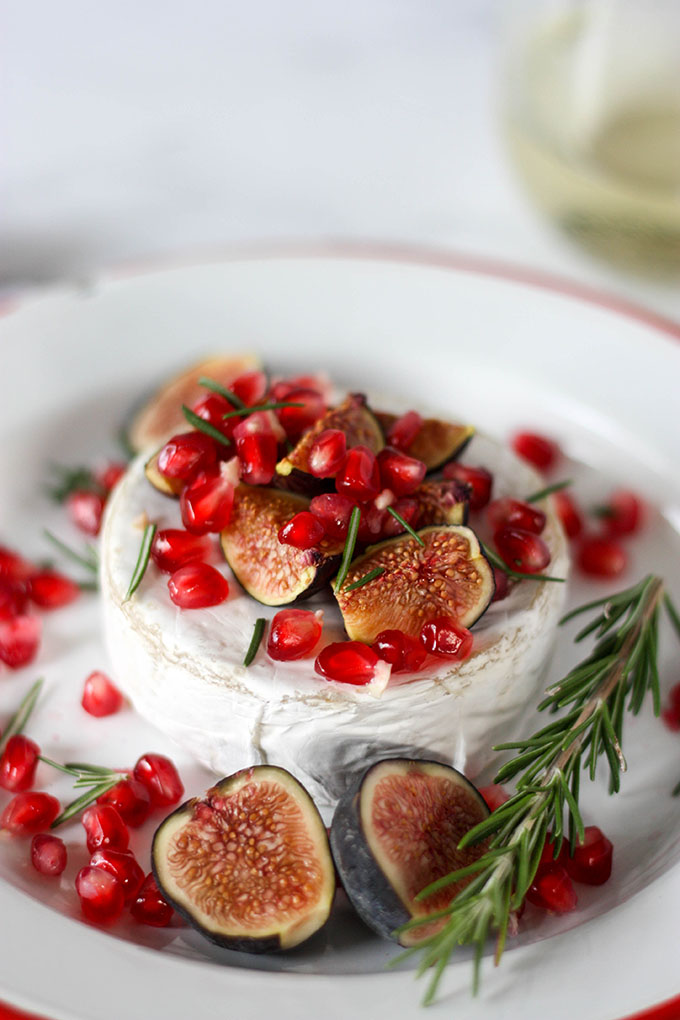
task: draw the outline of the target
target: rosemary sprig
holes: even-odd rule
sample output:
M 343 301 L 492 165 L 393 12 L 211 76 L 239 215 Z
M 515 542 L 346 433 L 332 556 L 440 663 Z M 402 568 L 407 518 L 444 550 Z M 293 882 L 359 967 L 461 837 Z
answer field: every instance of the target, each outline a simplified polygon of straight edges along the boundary
M 354 506 L 350 516 L 348 530 L 341 565 L 335 581 L 334 589 L 336 592 L 340 590 L 347 576 L 354 553 L 361 519 L 361 511 L 358 506 Z
M 43 529 L 44 536 L 57 548 L 66 556 L 92 573 L 96 575 L 98 570 L 98 555 L 96 549 L 88 543 L 85 547 L 85 552 L 82 554 L 65 543 L 48 529 Z
M 517 779 L 515 795 L 464 836 L 460 848 L 488 840 L 488 846 L 474 866 L 453 873 L 422 890 L 419 899 L 464 877 L 470 880 L 439 915 L 446 920 L 442 928 L 399 957 L 422 952 L 419 975 L 433 967 L 424 1002 L 431 1003 L 445 967 L 456 945 L 469 943 L 475 950 L 473 989 L 477 990 L 483 949 L 490 931 L 497 931 L 496 963 L 501 957 L 514 912 L 520 907 L 537 869 L 548 831 L 559 845 L 567 821 L 571 847 L 584 831 L 578 802 L 581 771 L 587 768 L 592 779 L 599 758 L 606 757 L 609 766 L 612 792 L 619 790 L 620 773 L 626 768 L 622 750 L 623 719 L 626 712 L 637 714 L 650 694 L 657 714 L 659 709 L 659 686 L 656 659 L 658 624 L 664 589 L 661 579 L 651 575 L 625 591 L 574 610 L 562 622 L 595 608 L 601 611 L 574 639 L 578 642 L 593 632 L 598 640 L 592 653 L 559 682 L 551 687 L 538 709 L 562 714 L 529 738 L 496 747 L 515 750 L 515 755 L 499 770 L 495 782 Z M 432 921 L 432 915 L 410 921 L 401 931 Z
M 44 681 L 43 677 L 36 680 L 22 700 L 16 712 L 12 715 L 0 737 L 0 754 L 3 751 L 5 746 L 11 737 L 22 732 L 34 708 L 42 688 Z
M 248 667 L 253 661 L 256 655 L 263 637 L 266 620 L 265 618 L 258 618 L 255 623 L 250 643 L 244 659 L 244 666 Z
M 150 523 L 146 525 L 143 535 L 137 560 L 126 595 L 123 601 L 127 602 L 132 596 L 138 588 L 144 576 L 149 560 L 153 541 L 157 528 L 156 523 Z
M 526 497 L 525 502 L 530 503 L 537 502 L 547 497 L 572 485 L 573 483 L 571 479 L 567 479 L 562 481 L 554 483 Z
M 73 492 L 82 489 L 93 490 L 104 496 L 104 491 L 91 470 L 83 466 L 72 467 L 55 463 L 50 463 L 49 468 L 54 477 L 53 481 L 47 484 L 45 490 L 48 496 L 55 502 L 63 504 Z
M 68 804 L 51 824 L 52 829 L 56 828 L 76 815 L 120 782 L 129 778 L 129 774 L 112 770 L 104 767 L 82 763 L 70 763 L 62 764 L 40 754 L 39 759 L 46 764 L 65 774 L 72 776 L 75 781 L 73 787 L 86 790 Z
M 275 410 L 294 407 L 305 407 L 304 403 L 300 402 L 279 401 L 277 402 L 268 402 L 260 405 L 248 406 L 244 406 L 235 410 L 226 413 L 222 415 L 222 419 L 229 419 L 235 417 L 240 417 L 249 415 L 255 412 Z
M 423 540 L 417 533 L 406 521 L 391 505 L 387 507 L 389 513 L 400 523 L 416 542 L 422 546 L 426 545 Z
M 359 588 L 379 577 L 386 572 L 384 567 L 376 567 L 360 578 L 356 581 L 346 587 L 345 591 L 349 592 Z
M 523 580 L 544 581 L 564 583 L 566 579 L 540 574 L 531 574 L 519 572 L 511 568 L 492 550 L 480 541 L 480 546 L 484 555 L 492 565 L 498 567 L 512 579 Z
M 198 384 L 216 394 L 222 396 L 226 399 L 236 408 L 244 409 L 246 405 L 234 392 L 228 389 L 212 378 L 206 377 L 199 377 Z
M 232 445 L 231 440 L 224 435 L 216 428 L 185 405 L 182 405 L 182 411 L 187 421 L 196 429 L 211 437 L 222 445 L 228 446 Z

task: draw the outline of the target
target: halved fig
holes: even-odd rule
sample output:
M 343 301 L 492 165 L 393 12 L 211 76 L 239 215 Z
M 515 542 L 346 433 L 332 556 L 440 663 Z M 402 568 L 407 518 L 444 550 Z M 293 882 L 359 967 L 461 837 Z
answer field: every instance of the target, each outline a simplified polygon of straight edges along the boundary
M 495 590 L 493 569 L 483 554 L 475 534 L 468 527 L 436 525 L 419 530 L 418 534 L 424 544 L 420 545 L 407 533 L 369 548 L 365 554 L 353 561 L 342 588 L 335 592 L 349 638 L 371 644 L 383 630 L 399 630 L 417 639 L 424 623 L 439 616 L 453 617 L 461 626 L 469 628 L 479 619 L 490 603 Z M 354 583 L 376 568 L 382 568 L 383 574 L 349 591 Z
M 204 360 L 186 369 L 162 385 L 135 414 L 127 430 L 127 440 L 135 453 L 154 445 L 160 445 L 171 433 L 187 429 L 182 410 L 182 403 L 190 407 L 206 392 L 198 383 L 199 377 L 209 377 L 227 387 L 242 374 L 262 367 L 259 359 L 255 354 L 245 353 L 215 356 Z
M 328 487 L 328 480 L 315 478 L 309 472 L 309 454 L 316 439 L 324 430 L 335 429 L 345 432 L 347 449 L 359 445 L 364 445 L 376 454 L 385 446 L 382 430 L 373 412 L 367 407 L 364 394 L 349 394 L 337 407 L 329 409 L 302 437 L 293 449 L 277 465 L 277 474 L 285 478 L 289 486 L 294 485 L 300 491 L 320 491 Z
M 168 478 L 161 473 L 158 467 L 158 459 L 160 452 L 160 448 L 149 458 L 145 464 L 144 470 L 147 479 L 155 489 L 165 495 L 178 498 L 185 483 L 180 479 L 174 479 Z
M 424 481 L 410 498 L 415 499 L 418 505 L 415 529 L 441 524 L 464 525 L 468 518 L 468 492 L 467 487 L 453 480 L 444 480 L 440 481 Z
M 308 508 L 310 502 L 303 497 L 284 491 L 241 484 L 236 488 L 229 526 L 221 534 L 221 544 L 225 557 L 237 580 L 252 597 L 264 604 L 274 606 L 285 605 L 311 595 L 326 583 L 336 570 L 344 545 L 341 541 L 323 538 L 318 546 L 304 550 L 279 542 L 278 532 L 295 514 Z
M 283 768 L 257 765 L 222 780 L 200 797 L 189 800 L 167 817 L 154 834 L 152 849 L 152 868 L 161 893 L 184 918 L 209 940 L 226 948 L 255 953 L 290 949 L 311 937 L 327 920 L 335 892 L 335 874 L 324 823 L 304 787 Z
M 331 848 L 340 879 L 349 899 L 365 923 L 380 935 L 409 947 L 434 934 L 446 923 L 445 919 L 417 926 L 399 934 L 396 930 L 413 919 L 427 916 L 445 908 L 473 876 L 450 885 L 421 901 L 416 900 L 416 895 L 434 881 L 477 860 L 487 848 L 484 842 L 463 850 L 457 849 L 461 838 L 474 826 L 488 817 L 489 809 L 476 788 L 456 769 L 432 761 L 395 758 L 383 760 L 371 766 L 338 803 L 331 826 Z
M 474 426 L 454 423 L 434 418 L 426 418 L 407 451 L 408 455 L 424 462 L 429 473 L 439 469 L 459 455 L 472 438 L 475 431 Z M 385 435 L 397 419 L 396 415 L 376 410 L 375 415 Z

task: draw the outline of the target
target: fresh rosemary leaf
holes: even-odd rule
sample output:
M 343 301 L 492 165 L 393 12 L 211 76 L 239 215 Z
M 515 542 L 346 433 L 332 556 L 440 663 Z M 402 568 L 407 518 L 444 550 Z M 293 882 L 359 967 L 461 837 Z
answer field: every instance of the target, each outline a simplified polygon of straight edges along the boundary
M 664 604 L 665 608 L 678 637 L 680 638 L 680 615 L 669 595 L 665 592 L 664 597 Z
M 389 512 L 422 547 L 426 544 L 417 533 L 404 519 L 393 507 L 390 506 L 387 508 Z
M 567 479 L 559 482 L 554 483 L 532 494 L 525 499 L 525 503 L 532 503 L 537 502 L 547 497 L 572 485 L 573 483 L 571 479 Z
M 47 495 L 54 501 L 58 503 L 64 503 L 73 492 L 82 489 L 93 490 L 103 495 L 103 491 L 92 472 L 89 468 L 82 466 L 70 467 L 54 463 L 49 465 L 50 469 L 55 477 L 53 481 L 46 486 Z
M 196 429 L 211 437 L 216 441 L 223 445 L 228 446 L 232 445 L 231 441 L 216 428 L 185 405 L 182 405 L 182 411 L 187 421 Z
M 68 804 L 62 812 L 51 824 L 50 828 L 54 829 L 72 818 L 98 799 L 98 797 L 112 789 L 123 777 L 119 775 L 114 779 L 109 780 L 90 787 L 86 792 Z
M 385 568 L 377 567 L 370 571 L 365 575 L 344 589 L 348 592 L 361 587 L 385 573 Z
M 252 636 L 244 661 L 244 666 L 248 667 L 254 659 L 261 643 L 264 632 L 266 622 L 265 618 L 258 618 L 255 623 Z
M 199 377 L 198 384 L 218 395 L 222 396 L 230 402 L 235 408 L 242 409 L 246 407 L 246 404 L 232 391 L 223 386 L 215 380 L 208 377 Z
M 145 528 L 138 557 L 124 602 L 127 602 L 137 590 L 144 576 L 149 561 L 152 543 L 158 526 L 154 523 L 148 523 Z
M 672 792 L 672 796 L 675 797 L 680 795 L 680 780 L 673 789 Z
M 41 691 L 44 681 L 43 677 L 36 680 L 22 700 L 16 712 L 12 715 L 0 737 L 0 753 L 1 753 L 9 739 L 13 736 L 22 732 L 34 708 Z
M 96 574 L 98 570 L 98 558 L 96 550 L 91 546 L 87 544 L 85 554 L 82 554 L 73 549 L 47 529 L 43 529 L 43 535 L 65 555 L 72 560 L 91 572 Z
M 274 410 L 293 407 L 304 407 L 304 403 L 298 402 L 279 401 L 281 402 L 271 402 L 260 405 L 252 406 L 246 406 L 224 414 L 221 418 L 226 419 L 236 417 L 243 417 L 255 412 Z
M 564 583 L 565 578 L 560 578 L 538 574 L 532 574 L 522 573 L 512 569 L 493 551 L 487 546 L 480 542 L 480 546 L 484 555 L 492 565 L 497 567 L 507 574 L 508 577 L 519 580 L 546 581 Z
M 348 531 L 345 543 L 341 565 L 336 579 L 334 589 L 336 592 L 340 590 L 347 576 L 354 553 L 361 517 L 361 512 L 359 507 L 355 506 L 352 510 L 349 522 Z

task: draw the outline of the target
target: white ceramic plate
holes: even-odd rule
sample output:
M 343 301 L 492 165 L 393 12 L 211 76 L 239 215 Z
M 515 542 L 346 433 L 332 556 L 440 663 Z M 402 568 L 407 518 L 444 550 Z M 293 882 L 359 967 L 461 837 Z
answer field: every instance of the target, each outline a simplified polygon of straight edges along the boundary
M 575 464 L 568 466 L 586 503 L 603 496 L 615 481 L 640 490 L 658 507 L 643 538 L 631 543 L 630 581 L 651 570 L 664 574 L 678 599 L 680 595 L 680 502 L 677 409 L 680 345 L 653 322 L 567 294 L 468 268 L 360 258 L 298 256 L 218 262 L 105 280 L 89 291 L 62 290 L 36 296 L 0 323 L 2 367 L 0 539 L 39 559 L 52 553 L 40 533 L 46 524 L 72 543 L 79 538 L 41 492 L 49 460 L 72 464 L 115 451 L 113 437 L 125 413 L 149 384 L 204 353 L 230 348 L 259 350 L 272 367 L 296 372 L 324 366 L 341 385 L 379 389 L 472 421 L 500 437 L 525 424 L 558 437 Z M 77 824 L 64 833 L 72 854 L 61 884 L 40 879 L 27 862 L 27 842 L 0 838 L 0 998 L 56 1019 L 105 1020 L 222 1016 L 294 1018 L 362 1016 L 419 1018 L 422 989 L 409 971 L 384 972 L 394 947 L 371 936 L 342 901 L 324 933 L 289 956 L 258 958 L 217 951 L 185 928 L 153 930 L 122 922 L 107 932 L 81 922 L 71 882 L 86 858 Z M 677 919 L 680 908 L 680 806 L 668 793 L 680 774 L 680 742 L 647 712 L 626 727 L 628 770 L 620 796 L 608 798 L 603 775 L 583 794 L 586 820 L 601 825 L 616 845 L 613 879 L 601 889 L 579 888 L 579 910 L 561 919 L 528 913 L 525 930 L 510 946 L 498 970 L 485 960 L 481 995 L 471 1000 L 469 956 L 463 951 L 447 970 L 434 1016 L 612 1020 L 680 993 L 677 963 Z M 166 751 L 178 761 L 189 793 L 202 791 L 210 777 L 128 709 L 104 721 L 88 718 L 78 705 L 83 679 L 93 668 L 106 668 L 94 596 L 45 618 L 45 640 L 35 667 L 0 676 L 0 718 L 6 717 L 38 673 L 46 677 L 46 694 L 30 728 L 47 754 L 125 766 L 146 750 Z M 662 669 L 664 690 L 677 680 L 677 646 L 664 626 Z M 554 668 L 554 680 L 579 658 L 565 632 Z M 42 765 L 38 781 L 66 799 L 70 789 Z M 604 587 L 580 582 L 571 587 L 572 605 Z M 148 846 L 152 823 L 134 837 L 140 855 Z

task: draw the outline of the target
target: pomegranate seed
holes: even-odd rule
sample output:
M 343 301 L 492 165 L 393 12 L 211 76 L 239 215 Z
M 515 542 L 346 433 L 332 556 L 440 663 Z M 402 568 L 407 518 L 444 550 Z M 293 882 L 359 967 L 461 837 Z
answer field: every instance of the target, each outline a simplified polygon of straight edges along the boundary
M 447 463 L 443 470 L 444 477 L 461 482 L 469 487 L 469 505 L 471 510 L 477 511 L 482 509 L 489 503 L 493 484 L 493 477 L 489 471 L 482 467 L 474 467 L 456 462 Z
M 229 593 L 229 584 L 225 577 L 214 567 L 205 563 L 198 562 L 188 564 L 180 568 L 172 574 L 168 581 L 168 588 L 172 602 L 183 609 L 195 609 L 218 605 L 226 599 Z
M 94 671 L 86 679 L 81 700 L 82 707 L 91 715 L 97 717 L 104 717 L 115 713 L 122 707 L 124 700 L 122 693 L 116 688 L 107 675 L 100 671 Z
M 200 431 L 191 431 L 173 436 L 162 448 L 157 457 L 157 466 L 160 473 L 166 478 L 189 482 L 200 472 L 214 465 L 217 460 L 217 444 L 213 438 Z
M 376 671 L 381 661 L 375 651 L 369 646 L 357 641 L 348 641 L 332 643 L 323 648 L 317 657 L 315 663 L 315 671 L 324 678 L 361 687 L 371 682 L 376 675 Z
M 19 792 L 6 806 L 0 818 L 0 828 L 5 828 L 14 835 L 27 836 L 35 834 L 48 827 L 60 813 L 61 808 L 58 800 L 46 792 Z
M 206 536 L 192 534 L 182 529 L 164 529 L 156 532 L 151 549 L 151 557 L 153 561 L 160 570 L 167 573 L 173 573 L 180 567 L 188 563 L 204 560 L 210 556 L 213 546 L 212 541 Z
M 408 635 L 397 629 L 381 631 L 371 646 L 378 656 L 392 666 L 392 672 L 410 671 L 415 672 L 421 669 L 427 657 L 427 653 L 420 643 Z
M 319 478 L 333 477 L 342 466 L 344 462 L 347 450 L 345 433 L 338 429 L 326 429 L 319 434 L 312 445 L 308 459 L 308 467 L 311 474 Z
M 469 630 L 457 623 L 453 618 L 445 616 L 439 616 L 425 623 L 421 629 L 420 640 L 423 646 L 434 655 L 449 657 L 458 662 L 468 658 L 472 651 L 473 637 Z
M 233 471 L 228 462 L 199 473 L 183 490 L 180 497 L 180 508 L 183 524 L 188 531 L 196 535 L 202 535 L 223 530 L 228 524 L 231 517 L 234 494 Z
M 28 580 L 35 571 L 35 567 L 18 554 L 7 548 L 0 546 L 0 580 L 12 582 L 19 582 Z
M 555 510 L 565 532 L 569 538 L 577 537 L 581 532 L 583 528 L 583 517 L 578 507 L 573 498 L 567 493 L 563 491 L 559 491 L 552 494 L 553 503 Z
M 348 451 L 345 462 L 341 470 L 336 474 L 336 487 L 339 493 L 361 502 L 370 501 L 377 496 L 381 488 L 379 467 L 374 453 L 365 446 L 358 445 Z
M 322 611 L 313 612 L 308 610 L 284 609 L 275 614 L 271 622 L 267 645 L 267 652 L 272 659 L 279 661 L 297 660 L 308 655 L 317 644 L 321 636 L 323 615 Z
M 24 613 L 28 602 L 29 583 L 24 582 L 4 580 L 0 578 L 0 620 L 4 620 L 11 619 Z
M 544 471 L 554 466 L 561 456 L 560 448 L 555 442 L 544 436 L 529 432 L 520 432 L 513 436 L 511 442 L 512 447 L 516 454 L 539 469 Z
M 378 508 L 374 502 L 362 504 L 360 508 L 361 513 L 358 532 L 358 538 L 361 543 L 367 544 L 374 543 L 381 537 L 387 516 L 387 512 Z
M 278 539 L 280 543 L 290 545 L 299 549 L 310 549 L 318 545 L 325 536 L 323 524 L 315 515 L 308 511 L 301 511 L 293 516 L 286 524 L 281 527 L 278 533 Z
M 491 784 L 479 789 L 478 791 L 483 798 L 491 812 L 496 810 L 510 799 L 510 795 L 500 784 Z
M 625 551 L 618 541 L 613 539 L 594 536 L 583 539 L 579 548 L 577 560 L 579 567 L 585 574 L 597 577 L 608 578 L 615 578 L 622 574 L 627 566 L 627 557 Z
M 80 531 L 92 536 L 98 535 L 101 525 L 105 501 L 102 495 L 92 490 L 79 489 L 70 493 L 66 501 L 67 512 L 72 522 Z
M 527 893 L 527 899 L 536 905 L 557 914 L 567 913 L 575 908 L 577 903 L 577 898 L 569 875 L 564 867 L 558 864 L 544 866 L 537 871 L 535 878 Z
M 668 728 L 672 731 L 680 731 L 680 683 L 674 685 L 669 692 L 669 702 L 662 712 L 661 717 Z
M 492 501 L 487 508 L 487 519 L 492 530 L 496 531 L 505 526 L 517 528 L 537 534 L 541 533 L 544 529 L 546 521 L 546 516 L 543 512 L 529 504 L 521 501 L 509 498 Z
M 412 410 L 407 412 L 396 420 L 390 427 L 386 437 L 389 445 L 394 447 L 399 450 L 404 451 L 408 450 L 423 425 L 423 420 L 421 416 L 418 412 Z
M 127 470 L 127 465 L 123 462 L 114 462 L 107 463 L 101 470 L 96 472 L 96 481 L 104 490 L 108 494 L 114 487 Z
M 91 854 L 98 849 L 126 850 L 129 844 L 129 833 L 127 827 L 116 809 L 109 804 L 100 804 L 96 803 L 84 811 L 81 820 L 86 832 L 86 842 L 88 850 Z
M 138 760 L 134 768 L 133 775 L 149 792 L 153 808 L 170 806 L 178 802 L 184 794 L 184 787 L 175 766 L 171 760 L 162 755 L 154 753 L 147 753 Z
M 606 534 L 611 537 L 615 537 L 633 534 L 640 530 L 644 520 L 645 510 L 643 503 L 633 492 L 626 490 L 618 490 L 612 493 L 606 506 L 601 509 L 602 523 Z
M 80 870 L 75 881 L 76 890 L 79 897 L 83 914 L 88 920 L 98 923 L 111 923 L 119 918 L 124 908 L 124 894 L 121 884 L 115 876 L 102 868 L 89 865 Z
M 251 406 L 262 401 L 266 394 L 267 390 L 267 378 L 264 372 L 257 370 L 253 370 L 239 376 L 230 386 L 231 391 L 247 406 Z
M 127 826 L 138 827 L 145 822 L 151 809 L 151 800 L 147 788 L 136 779 L 131 778 L 122 780 L 113 787 L 97 798 L 97 804 L 107 804 L 115 808 Z
M 240 419 L 234 417 L 225 419 L 224 415 L 236 410 L 233 404 L 225 398 L 216 394 L 209 393 L 192 405 L 192 412 L 215 428 L 228 439 L 232 438 L 234 429 Z
M 157 927 L 164 927 L 170 924 L 173 916 L 173 909 L 162 896 L 155 881 L 153 874 L 149 873 L 145 879 L 134 902 L 131 907 L 131 914 L 138 922 Z
M 64 843 L 59 837 L 49 834 L 41 833 L 33 836 L 31 847 L 31 861 L 34 868 L 40 873 L 47 876 L 58 876 L 64 871 L 67 861 L 67 851 Z
M 26 615 L 20 615 L 11 619 L 5 620 L 0 620 L 0 660 L 11 668 L 19 668 L 31 662 L 37 653 L 41 638 L 42 624 L 39 617 Z
M 531 574 L 539 573 L 550 563 L 551 555 L 548 546 L 538 535 L 518 528 L 504 527 L 495 533 L 494 540 L 498 551 L 501 557 L 510 568 L 519 572 Z
M 241 470 L 241 478 L 250 485 L 267 485 L 274 476 L 278 452 L 278 440 L 269 417 L 265 412 L 255 412 L 239 423 L 234 430 L 234 437 Z
M 406 498 L 398 500 L 392 504 L 393 509 L 412 527 L 416 526 L 419 509 L 418 502 L 413 499 Z M 393 537 L 405 532 L 404 526 L 391 514 L 387 514 L 383 527 L 383 535 L 386 537 Z
M 308 389 L 312 390 L 321 396 L 328 402 L 332 398 L 333 388 L 328 377 L 324 372 L 310 375 L 303 375 L 275 382 L 270 391 L 269 398 L 273 401 L 280 401 L 287 400 L 291 392 L 298 389 Z
M 30 597 L 34 603 L 44 609 L 53 609 L 65 606 L 74 601 L 80 594 L 80 588 L 75 582 L 53 570 L 43 570 L 33 576 L 31 580 Z
M 0 758 L 0 786 L 6 790 L 13 792 L 28 790 L 33 785 L 40 749 L 36 743 L 22 734 L 18 734 L 9 738 Z
M 388 447 L 379 452 L 377 459 L 383 485 L 391 490 L 399 497 L 410 495 L 415 491 L 424 479 L 426 471 L 426 465 L 421 461 L 411 457 L 395 449 Z
M 496 602 L 504 600 L 509 593 L 511 587 L 508 575 L 498 567 L 493 566 L 495 589 L 492 601 Z
M 572 858 L 567 856 L 565 864 L 566 869 L 571 878 L 578 882 L 590 885 L 600 885 L 605 883 L 611 875 L 613 855 L 613 845 L 597 826 L 586 826 L 583 843 L 577 842 Z
M 131 851 L 120 851 L 108 849 L 98 849 L 93 854 L 90 861 L 90 866 L 99 867 L 113 875 L 119 882 L 122 888 L 125 905 L 130 904 L 137 896 L 145 878 L 144 873 Z
M 321 522 L 327 537 L 338 540 L 346 539 L 351 514 L 355 504 L 352 500 L 345 496 L 334 493 L 328 493 L 313 497 L 310 503 L 309 509 Z
M 277 413 L 278 418 L 288 437 L 295 439 L 314 424 L 326 412 L 326 406 L 323 398 L 316 390 L 309 388 L 299 388 L 291 390 L 284 399 L 290 402 L 301 403 L 303 407 L 295 407 L 281 408 Z

